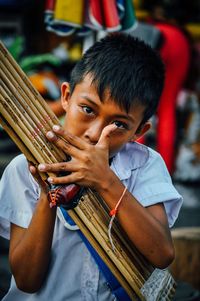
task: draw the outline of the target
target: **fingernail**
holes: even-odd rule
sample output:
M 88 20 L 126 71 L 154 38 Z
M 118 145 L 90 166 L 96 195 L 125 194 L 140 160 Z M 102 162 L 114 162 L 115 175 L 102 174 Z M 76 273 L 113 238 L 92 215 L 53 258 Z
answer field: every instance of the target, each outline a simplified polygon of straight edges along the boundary
M 55 135 L 52 131 L 48 131 L 50 132 L 47 132 L 46 136 L 49 138 L 54 138 L 55 136 Z
M 31 173 L 35 172 L 35 167 L 31 166 L 30 165 L 29 169 Z
M 113 124 L 113 131 L 117 129 L 118 128 L 116 124 Z
M 58 125 L 53 125 L 53 130 L 55 131 L 59 131 L 60 130 L 60 126 Z
M 40 171 L 44 171 L 46 167 L 45 164 L 40 164 L 39 163 L 38 168 Z
M 53 183 L 53 178 L 49 177 L 47 180 L 50 184 Z

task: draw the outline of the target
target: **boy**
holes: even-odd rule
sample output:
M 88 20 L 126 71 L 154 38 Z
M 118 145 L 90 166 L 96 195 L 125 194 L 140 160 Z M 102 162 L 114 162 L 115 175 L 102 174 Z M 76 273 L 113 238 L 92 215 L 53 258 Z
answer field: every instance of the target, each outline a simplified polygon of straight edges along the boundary
M 59 146 L 67 154 L 71 156 L 71 161 L 52 164 L 39 164 L 38 171 L 68 172 L 69 175 L 47 179 L 52 184 L 65 184 L 74 183 L 94 189 L 105 201 L 112 210 L 118 201 L 122 197 L 116 216 L 130 239 L 140 251 L 154 266 L 162 269 L 168 266 L 174 258 L 174 250 L 169 229 L 176 219 L 181 205 L 182 199 L 174 188 L 162 159 L 156 152 L 144 146 L 134 142 L 150 128 L 149 119 L 156 110 L 163 85 L 164 72 L 161 60 L 153 50 L 137 39 L 121 34 L 116 34 L 104 38 L 89 49 L 73 70 L 70 84 L 63 83 L 61 89 L 61 100 L 66 116 L 63 128 L 56 126 L 47 135 L 48 139 Z M 47 196 L 48 188 L 40 179 L 35 168 L 27 163 L 23 155 L 14 159 L 7 168 L 1 181 L 0 191 L 2 235 L 9 237 L 8 227 L 11 223 L 9 260 L 13 276 L 10 289 L 4 300 L 68 300 L 72 301 L 83 300 L 115 300 L 104 278 L 80 237 L 76 232 L 77 226 L 64 225 L 56 208 L 50 208 Z M 62 136 L 67 142 L 63 142 Z

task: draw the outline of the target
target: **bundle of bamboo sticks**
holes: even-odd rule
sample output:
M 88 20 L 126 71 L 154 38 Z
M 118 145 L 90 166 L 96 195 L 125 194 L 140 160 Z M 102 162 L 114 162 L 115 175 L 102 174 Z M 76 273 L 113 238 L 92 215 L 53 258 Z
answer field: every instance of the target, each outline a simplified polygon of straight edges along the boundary
M 0 122 L 3 127 L 29 161 L 33 162 L 37 166 L 40 162 L 51 163 L 64 161 L 66 157 L 64 153 L 52 143 L 47 140 L 45 134 L 51 129 L 54 124 L 59 124 L 59 121 L 45 101 L 33 86 L 28 78 L 15 61 L 1 42 L 0 44 L 0 70 L 1 74 L 0 79 L 1 83 L 0 94 Z M 140 290 L 154 269 L 152 267 L 130 242 L 116 220 L 113 225 L 112 232 L 113 241 L 116 248 L 112 250 L 107 231 L 110 219 L 107 206 L 102 199 L 89 189 L 87 189 L 82 196 L 77 207 L 68 211 L 69 214 L 106 264 L 110 269 L 132 300 L 145 300 Z M 50 174 L 41 173 L 42 177 L 45 181 Z

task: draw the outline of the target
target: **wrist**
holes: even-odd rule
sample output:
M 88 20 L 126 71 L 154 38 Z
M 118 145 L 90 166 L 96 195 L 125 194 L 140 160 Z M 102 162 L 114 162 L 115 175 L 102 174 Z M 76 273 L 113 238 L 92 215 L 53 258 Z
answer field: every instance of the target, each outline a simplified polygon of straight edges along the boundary
M 96 192 L 100 194 L 104 193 L 102 194 L 109 192 L 116 183 L 120 182 L 120 181 L 113 171 L 110 169 L 111 170 L 105 173 L 106 175 L 102 180 L 98 186 L 97 189 L 94 190 L 98 191 Z
M 42 210 L 46 210 L 47 208 L 51 209 L 49 203 L 48 197 L 48 193 L 43 191 L 41 191 L 38 201 L 38 207 Z
M 105 181 L 102 181 L 100 186 L 96 189 L 95 190 L 102 198 L 107 204 L 110 209 L 113 209 L 116 205 L 122 194 L 125 188 L 125 187 L 123 184 L 113 171 L 111 169 L 111 172 L 107 173 L 107 175 L 104 180 Z

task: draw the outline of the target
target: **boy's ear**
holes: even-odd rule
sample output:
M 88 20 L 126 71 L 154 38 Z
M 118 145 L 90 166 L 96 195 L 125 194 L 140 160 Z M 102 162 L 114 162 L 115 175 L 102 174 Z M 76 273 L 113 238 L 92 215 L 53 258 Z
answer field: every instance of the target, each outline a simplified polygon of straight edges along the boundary
M 67 111 L 68 106 L 68 102 L 70 98 L 70 87 L 68 82 L 63 82 L 61 86 L 61 103 L 64 110 Z
M 149 121 L 145 122 L 146 123 L 140 125 L 137 130 L 135 134 L 131 140 L 132 141 L 138 140 L 140 138 L 150 129 L 152 125 L 150 121 Z

